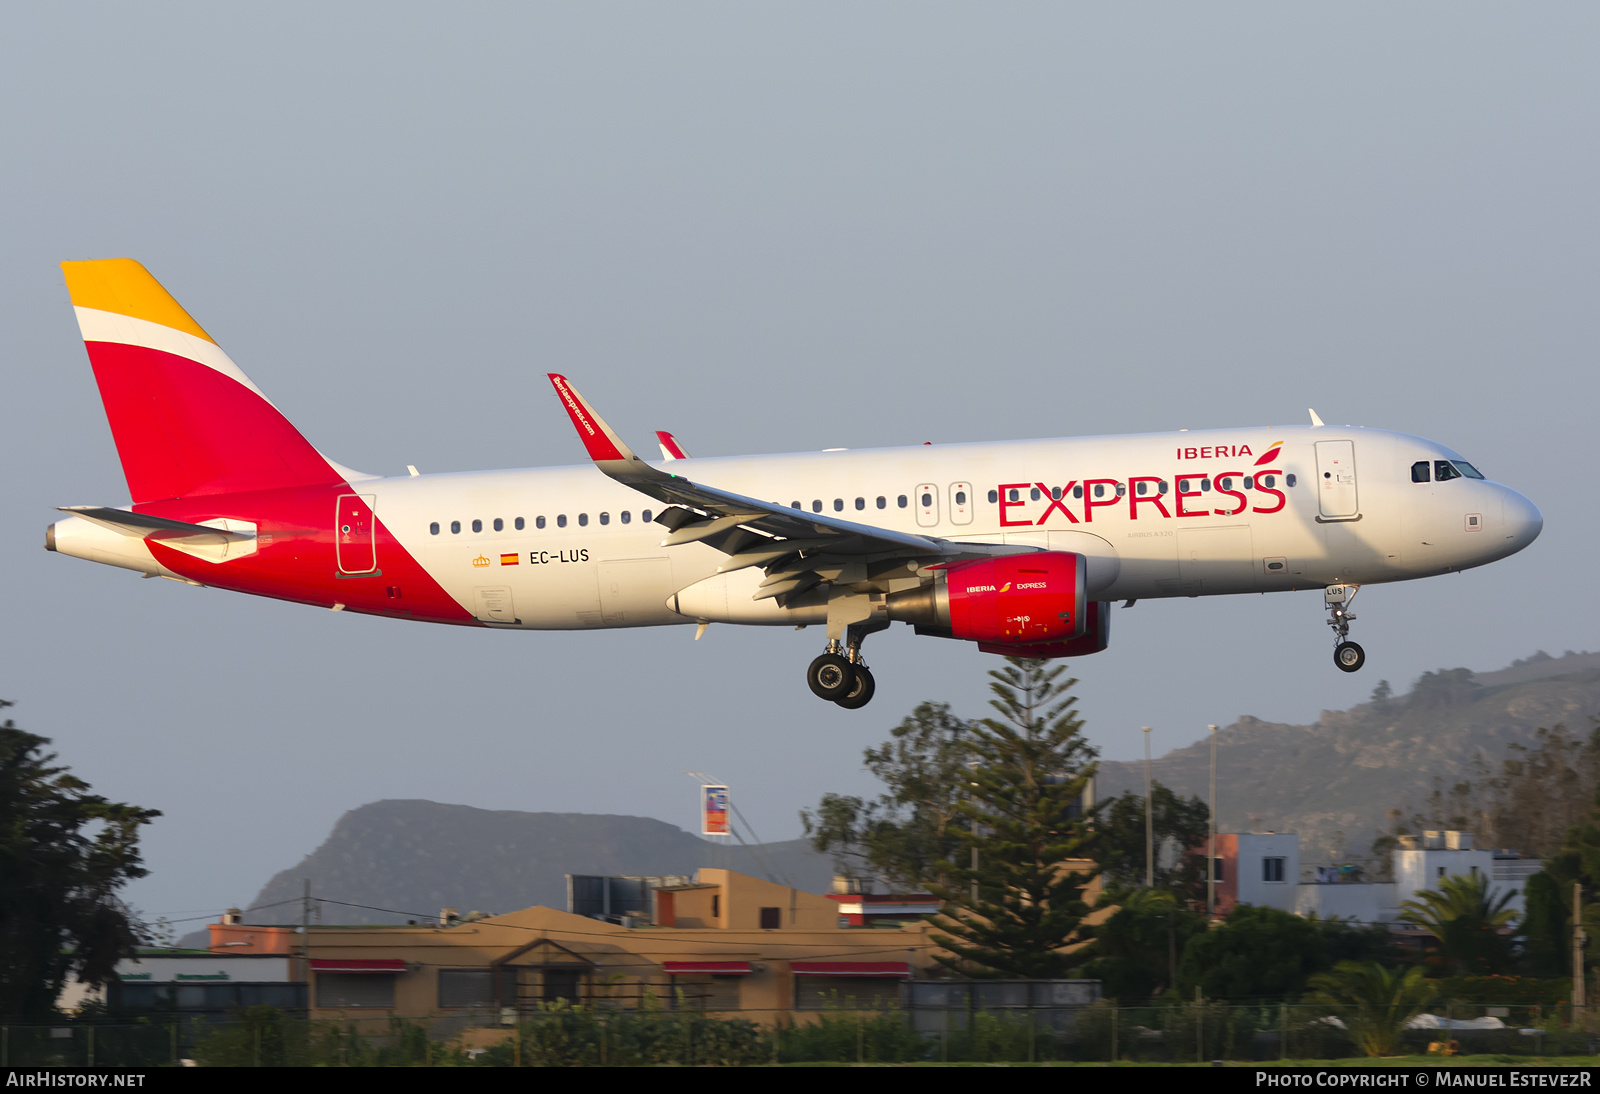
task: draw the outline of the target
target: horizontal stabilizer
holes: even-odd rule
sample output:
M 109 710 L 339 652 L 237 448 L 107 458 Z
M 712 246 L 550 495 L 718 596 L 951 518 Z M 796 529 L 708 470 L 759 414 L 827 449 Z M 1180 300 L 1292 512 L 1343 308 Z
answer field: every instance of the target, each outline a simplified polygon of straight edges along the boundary
M 195 524 L 107 507 L 87 506 L 66 506 L 58 509 L 129 537 L 153 541 L 207 561 L 218 562 L 254 554 L 256 550 L 256 526 L 251 522 L 223 519 Z

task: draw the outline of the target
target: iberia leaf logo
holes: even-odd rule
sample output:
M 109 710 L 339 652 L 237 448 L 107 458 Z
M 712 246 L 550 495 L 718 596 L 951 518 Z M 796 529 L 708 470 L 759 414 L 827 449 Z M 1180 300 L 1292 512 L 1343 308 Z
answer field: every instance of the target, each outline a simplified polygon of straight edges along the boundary
M 1255 462 L 1254 466 L 1262 466 L 1275 460 L 1278 456 L 1283 442 L 1279 441 L 1270 446 Z

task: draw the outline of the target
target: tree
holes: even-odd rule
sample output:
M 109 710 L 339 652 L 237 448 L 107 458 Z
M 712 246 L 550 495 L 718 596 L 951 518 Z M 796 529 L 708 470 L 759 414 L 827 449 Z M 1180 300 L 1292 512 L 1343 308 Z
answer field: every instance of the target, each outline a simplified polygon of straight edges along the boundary
M 1095 929 L 1095 957 L 1084 969 L 1085 976 L 1102 981 L 1104 995 L 1124 1003 L 1149 998 L 1175 986 L 1175 965 L 1191 937 L 1205 933 L 1208 924 L 1204 915 L 1183 906 L 1173 892 L 1162 889 L 1136 888 L 1126 894 L 1116 911 Z
M 9 719 L 0 725 L 0 1016 L 17 1017 L 48 1016 L 69 974 L 93 985 L 108 981 L 118 960 L 133 953 L 139 939 L 139 924 L 117 895 L 126 882 L 146 875 L 138 848 L 139 829 L 161 814 L 90 794 L 88 785 L 54 763 L 56 756 L 43 750 L 50 740 L 21 730 Z
M 1340 1009 L 1340 1016 L 1356 1045 L 1369 1057 L 1395 1055 L 1400 1046 L 1403 1033 L 1410 1021 L 1420 1014 L 1437 993 L 1437 986 L 1424 978 L 1422 966 L 1414 966 L 1402 973 L 1391 970 L 1376 962 L 1340 962 L 1330 973 L 1321 973 L 1311 978 L 1311 986 L 1316 990 L 1310 1000 Z
M 1154 886 L 1172 892 L 1184 901 L 1205 901 L 1205 858 L 1203 850 L 1209 831 L 1209 808 L 1195 796 L 1185 800 L 1158 782 L 1152 782 L 1150 801 L 1155 853 Z M 1145 799 L 1130 792 L 1110 799 L 1097 808 L 1098 857 L 1106 884 L 1120 889 L 1144 885 L 1146 863 L 1146 832 Z
M 1241 905 L 1234 908 L 1220 925 L 1191 939 L 1183 953 L 1179 971 L 1180 988 L 1185 997 L 1197 987 L 1209 998 L 1239 1000 L 1286 997 L 1303 991 L 1309 975 L 1330 968 L 1325 937 L 1314 921 L 1272 907 Z
M 816 812 L 801 811 L 805 831 L 817 851 L 832 855 L 841 873 L 865 872 L 885 879 L 896 886 L 912 889 L 943 881 L 936 866 L 955 854 L 956 806 L 968 787 L 966 740 L 971 724 L 951 714 L 948 704 L 924 702 L 894 730 L 889 741 L 864 753 L 866 767 L 885 785 L 887 791 L 871 802 L 856 796 L 824 794 Z
M 1437 890 L 1427 889 L 1419 892 L 1416 899 L 1401 902 L 1399 921 L 1426 931 L 1438 941 L 1441 960 L 1460 974 L 1483 975 L 1505 972 L 1510 962 L 1509 938 L 1501 931 L 1510 925 L 1516 913 L 1507 907 L 1516 892 L 1512 889 L 1492 899 L 1488 877 L 1481 874 L 1445 876 Z
M 957 803 L 956 856 L 939 867 L 950 882 L 932 887 L 945 906 L 935 919 L 933 939 L 955 956 L 938 958 L 948 968 L 975 976 L 1033 978 L 1060 977 L 1084 959 L 1063 951 L 1076 937 L 1087 908 L 1083 895 L 1091 874 L 1070 869 L 1064 863 L 1091 857 L 1094 837 L 1080 803 L 1094 771 L 1095 750 L 1084 738 L 1069 690 L 1076 681 L 1061 679 L 1065 666 L 1050 668 L 1036 659 L 1008 658 L 1006 667 L 991 672 L 992 707 L 1002 716 L 974 722 L 963 743 L 969 765 L 967 798 Z

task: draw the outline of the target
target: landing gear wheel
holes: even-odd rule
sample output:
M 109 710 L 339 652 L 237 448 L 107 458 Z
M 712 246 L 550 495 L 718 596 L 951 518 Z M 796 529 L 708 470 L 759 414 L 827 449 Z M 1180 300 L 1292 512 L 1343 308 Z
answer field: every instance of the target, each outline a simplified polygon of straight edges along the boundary
M 849 695 L 855 685 L 856 675 L 855 667 L 843 656 L 835 653 L 823 653 L 810 664 L 807 673 L 807 683 L 815 695 L 827 701 L 837 701 Z
M 872 674 L 866 666 L 858 664 L 853 666 L 855 679 L 852 689 L 844 697 L 834 700 L 836 704 L 845 709 L 853 710 L 862 708 L 870 702 L 875 693 L 875 682 Z
M 1337 645 L 1334 652 L 1334 661 L 1338 668 L 1344 672 L 1351 673 L 1358 671 L 1364 665 L 1365 657 L 1364 651 L 1360 645 L 1354 642 L 1346 641 Z

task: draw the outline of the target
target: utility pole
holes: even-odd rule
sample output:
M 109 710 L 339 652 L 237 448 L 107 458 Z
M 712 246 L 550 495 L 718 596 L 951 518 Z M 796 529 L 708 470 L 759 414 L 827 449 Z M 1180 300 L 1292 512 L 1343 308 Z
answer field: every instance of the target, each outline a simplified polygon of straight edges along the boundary
M 1145 810 L 1146 844 L 1146 865 L 1145 884 L 1146 888 L 1153 888 L 1153 811 L 1151 793 L 1151 758 L 1150 739 L 1151 727 L 1143 727 L 1145 759 Z
M 1210 801 L 1209 806 L 1210 822 L 1209 849 L 1207 867 L 1207 890 L 1208 918 L 1214 916 L 1216 911 L 1216 843 L 1217 832 L 1216 809 L 1216 786 L 1217 726 L 1212 724 L 1208 726 L 1210 733 Z
M 303 878 L 303 885 L 301 937 L 303 963 L 302 972 L 302 982 L 306 985 L 307 993 L 307 1005 L 309 1008 L 311 986 L 310 982 L 309 927 L 311 899 L 311 883 L 309 878 Z
M 1583 964 L 1583 950 L 1586 934 L 1582 925 L 1581 890 L 1581 882 L 1573 881 L 1573 963 L 1572 1002 L 1574 1007 L 1584 1007 L 1586 1003 L 1585 979 Z

